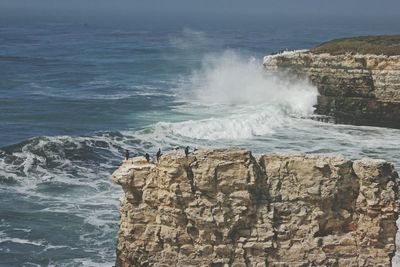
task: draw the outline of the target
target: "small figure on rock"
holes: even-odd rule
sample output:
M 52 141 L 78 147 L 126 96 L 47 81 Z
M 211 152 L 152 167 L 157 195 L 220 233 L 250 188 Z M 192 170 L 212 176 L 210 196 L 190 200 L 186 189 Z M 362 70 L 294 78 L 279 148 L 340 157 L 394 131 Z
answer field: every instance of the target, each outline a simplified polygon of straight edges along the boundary
M 147 152 L 144 157 L 145 157 L 146 161 L 149 162 L 150 160 L 150 156 Z
M 159 148 L 158 152 L 156 154 L 157 162 L 159 162 L 159 160 L 162 154 L 161 153 L 161 149 Z
M 194 152 L 198 150 L 198 147 L 196 146 L 193 151 Z
M 189 153 L 189 146 L 186 146 L 184 152 L 185 150 L 185 156 L 188 157 Z
M 127 149 L 125 152 L 125 159 L 128 160 L 130 155 L 129 151 Z

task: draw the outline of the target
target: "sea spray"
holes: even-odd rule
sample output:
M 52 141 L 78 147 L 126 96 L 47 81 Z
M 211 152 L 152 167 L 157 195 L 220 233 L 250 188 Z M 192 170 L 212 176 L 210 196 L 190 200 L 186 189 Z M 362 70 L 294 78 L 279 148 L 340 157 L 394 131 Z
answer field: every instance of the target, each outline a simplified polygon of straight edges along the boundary
M 220 55 L 209 55 L 205 57 L 199 70 L 195 70 L 189 78 L 189 84 L 181 89 L 187 91 L 191 98 L 186 100 L 193 101 L 199 101 L 204 104 L 239 104 L 254 105 L 261 104 L 282 106 L 288 108 L 290 112 L 298 113 L 303 115 L 312 113 L 314 104 L 316 104 L 317 89 L 311 85 L 305 80 L 290 81 L 267 72 L 263 69 L 261 61 L 252 58 L 246 58 L 231 50 L 228 50 Z
M 292 119 L 312 115 L 318 92 L 316 88 L 310 85 L 306 80 L 290 81 L 267 72 L 262 67 L 262 63 L 253 58 L 246 58 L 230 49 L 218 55 L 206 55 L 200 69 L 194 70 L 176 92 L 177 100 L 186 104 L 178 109 L 193 113 L 196 119 L 173 123 L 167 122 L 156 123 L 155 131 L 160 132 L 164 131 L 165 136 L 175 135 L 197 139 L 215 140 L 220 139 L 243 139 L 272 134 L 276 128 L 292 124 Z M 206 112 L 210 109 L 214 110 L 212 116 L 208 117 Z

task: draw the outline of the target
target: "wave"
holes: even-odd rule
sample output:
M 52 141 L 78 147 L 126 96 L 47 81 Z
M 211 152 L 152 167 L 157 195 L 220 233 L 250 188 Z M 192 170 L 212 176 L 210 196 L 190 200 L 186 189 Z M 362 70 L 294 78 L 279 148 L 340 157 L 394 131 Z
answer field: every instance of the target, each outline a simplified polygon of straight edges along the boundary
M 186 78 L 178 80 L 177 88 L 170 94 L 179 103 L 171 113 L 179 116 L 168 121 L 158 122 L 141 129 L 135 129 L 118 132 L 103 132 L 88 136 L 70 136 L 36 137 L 17 144 L 0 148 L 0 190 L 10 190 L 27 198 L 39 198 L 44 205 L 42 212 L 72 213 L 85 217 L 85 221 L 97 229 L 111 220 L 104 218 L 100 208 L 94 213 L 83 214 L 82 211 L 93 209 L 87 203 L 100 203 L 108 209 L 117 205 L 118 189 L 111 184 L 109 175 L 120 163 L 126 149 L 131 151 L 132 156 L 142 155 L 146 152 L 153 154 L 159 147 L 164 150 L 187 145 L 205 147 L 224 145 L 222 141 L 249 140 L 271 135 L 283 127 L 295 126 L 299 118 L 312 114 L 318 91 L 305 81 L 288 82 L 265 72 L 260 63 L 251 58 L 245 58 L 230 50 L 221 54 L 205 57 L 200 68 L 194 71 Z M 165 97 L 160 90 L 136 90 L 143 95 L 159 94 Z M 192 32 L 185 32 L 195 38 L 203 38 L 202 33 Z M 116 197 L 108 201 L 106 195 Z
M 248 139 L 260 136 L 273 134 L 276 129 L 292 124 L 294 119 L 308 117 L 313 113 L 318 93 L 316 88 L 312 86 L 305 80 L 290 81 L 274 74 L 266 72 L 261 63 L 253 58 L 246 58 L 231 50 L 227 50 L 221 54 L 212 54 L 205 56 L 200 68 L 194 71 L 187 78 L 182 80 L 175 93 L 176 101 L 183 104 L 176 107 L 176 111 L 192 115 L 190 120 L 176 122 L 160 122 L 155 124 L 153 139 L 159 139 L 164 135 L 167 142 L 175 139 L 184 138 L 211 140 L 225 139 L 225 140 Z
M 307 80 L 299 80 L 293 81 L 267 72 L 262 66 L 261 62 L 253 58 L 246 58 L 231 50 L 228 50 L 220 55 L 216 55 L 212 54 L 205 57 L 199 70 L 194 71 L 184 84 L 180 86 L 177 96 L 181 95 L 186 102 L 199 102 L 206 105 L 212 104 L 251 105 L 272 105 L 278 108 L 284 109 L 290 112 L 304 115 L 312 113 L 314 109 L 313 107 L 316 103 L 318 93 L 317 89 L 309 84 Z
M 115 167 L 115 164 L 119 164 L 125 149 L 130 149 L 134 155 L 140 153 L 140 146 L 134 145 L 141 143 L 132 136 L 125 136 L 118 132 L 104 132 L 89 136 L 45 136 L 32 138 L 17 144 L 7 146 L 0 149 L 0 183 L 7 176 L 11 179 L 17 179 L 21 182 L 39 178 L 43 181 L 61 175 L 65 177 L 85 176 L 89 174 L 94 164 L 105 170 Z
M 43 251 L 46 251 L 52 249 L 61 249 L 68 248 L 68 246 L 59 246 L 48 244 L 47 243 L 45 240 L 34 241 L 26 240 L 28 239 L 16 238 L 4 237 L 0 237 L 0 244 L 2 243 L 6 243 L 8 242 L 17 244 L 28 245 L 36 246 L 40 247 L 44 247 Z
M 101 262 L 109 262 L 113 254 L 114 239 L 116 235 L 118 219 L 116 212 L 118 208 L 118 198 L 121 194 L 120 189 L 110 181 L 110 173 L 120 164 L 124 149 L 130 149 L 133 155 L 141 153 L 139 142 L 131 136 L 125 136 L 117 132 L 105 132 L 90 136 L 72 136 L 38 137 L 27 140 L 21 143 L 1 148 L 0 153 L 0 191 L 2 196 L 2 204 L 8 208 L 3 210 L 4 216 L 0 224 L 0 231 L 5 232 L 0 238 L 0 249 L 7 248 L 13 253 L 20 256 L 22 261 L 27 256 L 37 261 L 36 254 L 51 255 L 65 254 L 67 250 L 74 250 L 73 255 L 92 255 L 95 250 L 97 255 L 89 259 Z M 54 225 L 63 225 L 63 229 L 58 229 L 54 236 L 62 234 L 71 238 L 60 240 L 53 238 Z M 21 254 L 21 246 L 36 246 L 35 250 L 31 249 L 29 253 Z M 54 266 L 63 265 L 63 261 L 59 258 Z M 27 233 L 20 231 L 24 228 L 29 229 Z M 64 263 L 67 267 L 71 259 Z M 37 236 L 44 238 L 37 241 Z
M 274 133 L 274 128 L 290 123 L 290 119 L 279 113 L 281 112 L 273 108 L 264 108 L 264 110 L 260 110 L 255 113 L 249 114 L 247 113 L 218 118 L 211 118 L 200 120 L 190 120 L 182 122 L 174 123 L 161 122 L 156 124 L 155 129 L 156 132 L 164 132 L 166 136 L 173 135 L 197 139 L 211 140 L 226 139 L 230 140 L 235 139 L 248 139 L 253 137 L 266 135 Z
M 172 92 L 160 89 L 160 87 L 169 85 L 167 81 L 159 82 L 159 84 L 163 86 L 145 85 L 127 85 L 120 83 L 104 80 L 106 81 L 92 81 L 82 85 L 85 87 L 85 91 L 81 90 L 78 95 L 68 89 L 62 90 L 56 87 L 46 86 L 33 82 L 29 85 L 34 89 L 29 92 L 31 95 L 50 98 L 70 99 L 87 100 L 116 100 L 129 99 L 141 97 L 174 97 L 174 93 Z M 108 90 L 109 88 L 113 88 L 113 90 Z

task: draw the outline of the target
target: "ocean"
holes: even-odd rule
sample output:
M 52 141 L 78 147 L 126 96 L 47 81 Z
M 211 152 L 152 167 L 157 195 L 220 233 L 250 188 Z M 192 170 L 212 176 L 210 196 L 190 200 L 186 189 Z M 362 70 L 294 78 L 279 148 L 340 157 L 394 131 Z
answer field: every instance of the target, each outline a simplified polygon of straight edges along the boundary
M 261 65 L 263 56 L 284 49 L 292 50 L 309 48 L 329 39 L 357 35 L 400 33 L 399 19 L 336 19 L 316 21 L 313 17 L 299 20 L 281 19 L 211 24 L 171 23 L 108 25 L 104 23 L 58 22 L 15 23 L 4 21 L 0 23 L 0 266 L 112 266 L 115 261 L 119 198 L 123 195 L 121 188 L 111 183 L 110 175 L 120 164 L 126 149 L 135 157 L 148 153 L 153 157 L 158 148 L 167 151 L 177 146 L 194 148 L 225 147 L 235 146 L 250 149 L 256 153 L 271 152 L 341 154 L 354 159 L 364 157 L 381 158 L 392 162 L 400 169 L 400 130 L 382 128 L 333 124 L 312 119 L 318 91 L 306 81 L 289 81 L 266 72 Z

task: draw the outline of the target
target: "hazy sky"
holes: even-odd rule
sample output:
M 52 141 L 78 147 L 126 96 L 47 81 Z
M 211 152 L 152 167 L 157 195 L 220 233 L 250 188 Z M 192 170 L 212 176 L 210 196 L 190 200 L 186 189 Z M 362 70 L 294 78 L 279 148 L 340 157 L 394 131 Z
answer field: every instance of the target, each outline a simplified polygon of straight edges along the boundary
M 345 25 L 347 20 L 367 28 L 374 27 L 378 24 L 383 29 L 400 25 L 400 0 L 0 0 L 0 26 L 12 24 L 35 25 L 35 23 L 52 22 L 86 24 L 108 27 L 136 27 L 142 29 L 156 27 L 176 27 L 187 27 L 199 29 L 211 29 L 217 26 L 228 28 L 246 27 L 245 24 L 260 27 L 264 25 L 274 23 L 279 27 L 285 23 L 298 24 L 303 22 L 319 25 L 323 23 L 330 23 Z
M 368 15 L 400 15 L 400 0 L 0 0 L 0 14 L 10 16 L 22 16 L 27 14 L 48 15 L 53 15 L 57 12 L 61 14 L 67 14 L 74 15 L 88 12 L 93 15 L 112 14 L 120 14 L 149 15 L 153 14 L 162 15 L 183 15 L 224 16 L 230 16 L 241 15 L 245 16 L 282 15 Z

